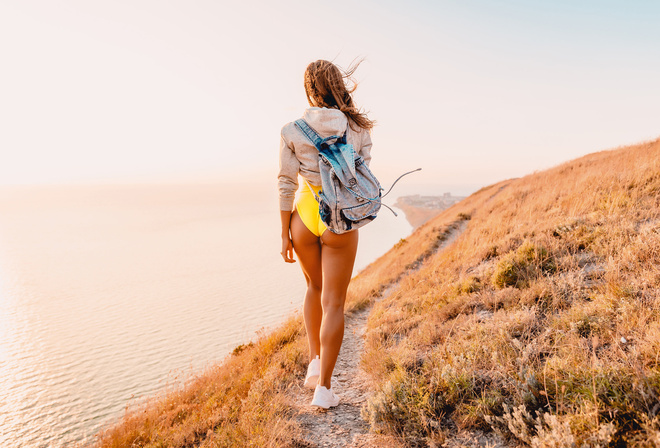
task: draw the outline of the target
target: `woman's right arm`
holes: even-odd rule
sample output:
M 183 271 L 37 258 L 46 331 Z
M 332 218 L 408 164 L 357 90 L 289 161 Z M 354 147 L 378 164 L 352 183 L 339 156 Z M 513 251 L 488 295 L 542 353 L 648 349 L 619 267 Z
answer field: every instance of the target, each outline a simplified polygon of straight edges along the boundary
M 281 254 L 285 262 L 291 263 L 295 262 L 293 255 L 293 245 L 290 234 L 290 225 L 295 193 L 298 188 L 298 174 L 300 167 L 300 163 L 292 150 L 287 144 L 282 136 L 280 144 L 280 153 L 278 183 L 281 220 L 281 229 L 282 247 Z

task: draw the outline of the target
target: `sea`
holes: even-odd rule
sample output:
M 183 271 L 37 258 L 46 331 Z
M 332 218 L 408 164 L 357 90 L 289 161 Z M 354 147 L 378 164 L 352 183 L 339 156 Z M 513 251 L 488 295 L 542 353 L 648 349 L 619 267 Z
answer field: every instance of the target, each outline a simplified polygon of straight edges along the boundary
M 280 221 L 276 191 L 272 185 L 214 184 L 183 184 L 83 185 L 0 187 L 0 447 L 60 447 L 91 444 L 96 433 L 117 421 L 130 406 L 184 381 L 212 364 L 220 362 L 238 345 L 252 340 L 301 310 L 305 284 L 299 265 L 283 263 L 280 253 Z M 398 218 L 384 208 L 376 220 L 360 230 L 360 239 L 354 274 L 359 272 L 413 230 L 401 212 Z M 391 206 L 397 197 L 387 198 Z

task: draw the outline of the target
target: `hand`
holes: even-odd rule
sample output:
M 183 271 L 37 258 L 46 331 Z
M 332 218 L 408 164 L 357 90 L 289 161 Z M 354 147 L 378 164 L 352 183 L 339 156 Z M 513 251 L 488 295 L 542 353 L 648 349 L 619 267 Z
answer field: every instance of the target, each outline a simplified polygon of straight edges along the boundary
M 282 250 L 281 254 L 285 262 L 290 263 L 294 263 L 297 261 L 293 257 L 293 244 L 291 239 L 290 239 L 288 235 L 282 237 Z

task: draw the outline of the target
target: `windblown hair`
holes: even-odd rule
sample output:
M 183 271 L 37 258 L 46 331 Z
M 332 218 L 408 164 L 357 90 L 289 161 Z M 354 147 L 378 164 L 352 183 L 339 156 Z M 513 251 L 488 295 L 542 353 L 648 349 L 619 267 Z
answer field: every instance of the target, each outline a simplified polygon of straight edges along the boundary
M 375 122 L 369 119 L 366 113 L 358 109 L 353 100 L 351 94 L 357 89 L 357 84 L 351 77 L 362 61 L 351 64 L 348 69 L 344 71 L 331 62 L 324 60 L 318 60 L 309 64 L 306 69 L 304 79 L 305 92 L 310 106 L 340 109 L 349 119 L 349 123 L 353 122 L 361 128 L 369 130 L 373 128 Z

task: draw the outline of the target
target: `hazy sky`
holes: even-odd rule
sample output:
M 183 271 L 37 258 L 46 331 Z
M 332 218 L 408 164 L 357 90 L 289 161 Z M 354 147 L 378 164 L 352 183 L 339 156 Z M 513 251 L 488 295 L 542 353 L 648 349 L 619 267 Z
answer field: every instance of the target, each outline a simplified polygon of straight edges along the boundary
M 204 179 L 276 181 L 280 126 L 299 117 L 307 106 L 302 85 L 304 68 L 314 59 L 330 59 L 344 66 L 357 57 L 367 58 L 356 74 L 360 84 L 355 99 L 379 123 L 374 130 L 373 168 L 386 185 L 402 170 L 422 166 L 415 182 L 482 185 L 542 169 L 589 152 L 660 137 L 660 1 L 557 0 L 447 1 L 229 1 L 63 0 L 59 1 L 9 0 L 0 4 L 0 183 L 97 182 Z

